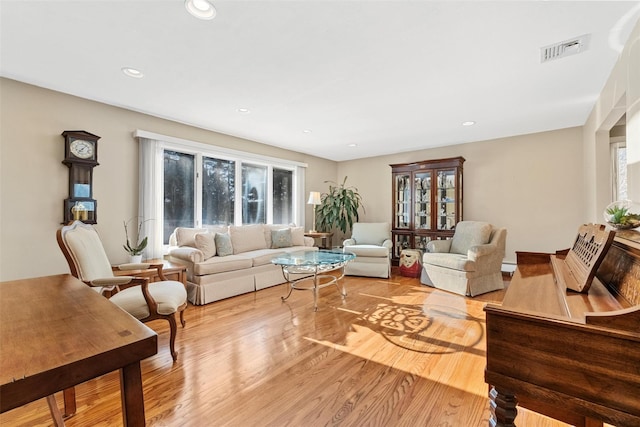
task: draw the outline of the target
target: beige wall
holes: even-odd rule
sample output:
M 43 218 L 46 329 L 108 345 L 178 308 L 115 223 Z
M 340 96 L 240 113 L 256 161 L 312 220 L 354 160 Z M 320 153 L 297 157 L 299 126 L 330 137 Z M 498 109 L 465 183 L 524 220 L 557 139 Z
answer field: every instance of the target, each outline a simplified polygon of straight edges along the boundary
M 65 130 L 85 130 L 100 136 L 98 158 L 100 165 L 94 169 L 94 197 L 98 203 L 98 228 L 110 259 L 113 263 L 124 262 L 127 256 L 122 247 L 124 236 L 122 221 L 137 215 L 138 197 L 138 145 L 131 133 L 137 129 L 259 154 L 307 163 L 309 167 L 306 179 L 306 188 L 321 188 L 325 180 L 334 179 L 337 166 L 334 162 L 204 130 L 5 79 L 0 79 L 0 281 L 68 272 L 68 267 L 55 241 L 55 233 L 61 222 L 63 200 L 68 197 L 68 168 L 61 163 L 64 153 L 64 140 L 60 133 Z M 311 224 L 311 209 L 305 206 L 306 223 Z
M 602 212 L 612 198 L 608 156 L 610 130 L 625 113 L 626 115 L 626 135 L 628 168 L 627 169 L 628 198 L 640 203 L 640 21 L 638 21 L 622 53 L 600 95 L 584 127 L 585 212 L 589 221 L 602 221 Z
M 370 221 L 391 221 L 391 169 L 388 164 L 461 156 L 465 158 L 464 169 L 464 219 L 486 221 L 508 229 L 506 262 L 515 262 L 515 250 L 552 251 L 568 247 L 583 218 L 582 152 L 581 148 L 582 132 L 581 127 L 459 145 L 339 163 L 338 176 L 348 176 L 350 182 L 358 188 L 364 200 L 366 213 L 361 220 Z

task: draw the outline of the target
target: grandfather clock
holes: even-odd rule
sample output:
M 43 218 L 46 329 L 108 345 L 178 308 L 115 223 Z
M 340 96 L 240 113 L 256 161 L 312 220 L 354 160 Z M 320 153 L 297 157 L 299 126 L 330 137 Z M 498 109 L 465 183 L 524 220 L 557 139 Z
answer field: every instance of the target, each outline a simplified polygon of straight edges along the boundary
M 62 163 L 69 167 L 69 198 L 64 200 L 63 224 L 75 220 L 79 220 L 89 224 L 95 224 L 97 220 L 97 202 L 93 197 L 93 168 L 98 165 L 97 158 L 97 145 L 100 137 L 85 131 L 65 131 L 61 134 L 65 140 L 65 156 Z

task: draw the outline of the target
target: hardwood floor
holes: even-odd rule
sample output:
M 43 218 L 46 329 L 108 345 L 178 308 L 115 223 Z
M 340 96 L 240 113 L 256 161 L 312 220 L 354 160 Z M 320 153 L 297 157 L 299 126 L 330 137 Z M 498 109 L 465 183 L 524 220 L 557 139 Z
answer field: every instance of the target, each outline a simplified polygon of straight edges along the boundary
M 286 284 L 202 306 L 190 306 L 186 312 L 186 329 L 179 328 L 176 344 L 179 360 L 173 365 L 168 346 L 168 322 L 156 321 L 147 324 L 159 333 L 159 353 L 142 362 L 147 425 L 160 426 L 487 426 L 489 415 L 487 388 L 483 378 L 485 359 L 485 328 L 483 306 L 488 301 L 501 301 L 503 290 L 473 298 L 466 298 L 420 285 L 418 280 L 394 275 L 389 279 L 347 277 L 343 280 L 349 294 L 344 301 L 333 286 L 321 290 L 318 312 L 314 312 L 312 293 L 298 290 L 284 304 L 279 298 L 286 293 Z M 105 426 L 122 425 L 118 373 L 112 373 L 77 386 L 78 413 L 66 421 L 67 426 Z M 0 426 L 52 426 L 46 400 L 43 399 L 0 415 Z M 567 425 L 520 408 L 517 421 L 519 426 L 558 427 Z M 55 396 L 62 407 L 61 392 Z

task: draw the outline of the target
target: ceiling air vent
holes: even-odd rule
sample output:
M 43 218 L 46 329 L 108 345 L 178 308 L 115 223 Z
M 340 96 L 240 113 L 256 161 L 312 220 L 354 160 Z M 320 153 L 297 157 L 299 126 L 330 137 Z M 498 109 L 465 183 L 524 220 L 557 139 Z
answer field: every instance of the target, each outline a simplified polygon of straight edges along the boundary
M 586 34 L 575 38 L 541 48 L 541 63 L 580 53 L 587 49 L 590 35 Z

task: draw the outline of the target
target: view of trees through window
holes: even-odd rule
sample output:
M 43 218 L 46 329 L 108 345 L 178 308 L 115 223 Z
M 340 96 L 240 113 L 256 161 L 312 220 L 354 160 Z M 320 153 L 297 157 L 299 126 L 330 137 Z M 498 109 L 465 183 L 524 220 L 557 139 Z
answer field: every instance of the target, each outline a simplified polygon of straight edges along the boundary
M 242 166 L 242 224 L 251 224 L 266 223 L 266 206 L 267 168 L 263 166 L 244 164 Z
M 273 173 L 273 223 L 280 224 L 287 224 L 295 222 L 293 215 L 293 172 L 290 170 L 278 169 L 274 168 Z
M 190 154 L 172 150 L 164 150 L 164 169 L 163 243 L 168 245 L 170 234 L 178 227 L 193 227 L 221 225 L 230 225 L 236 223 L 236 212 L 240 211 L 242 224 L 273 223 L 294 223 L 294 170 L 236 160 L 220 159 L 199 154 Z M 236 179 L 241 180 L 240 185 L 236 186 Z
M 193 207 L 195 202 L 194 195 L 195 181 L 194 183 L 195 160 L 195 156 L 188 154 L 165 150 L 164 155 L 164 244 L 168 243 L 169 235 L 174 231 L 176 227 L 194 227 L 194 211 Z
M 235 162 L 230 160 L 224 160 L 205 157 L 203 160 L 202 217 L 204 225 L 226 225 L 233 224 L 234 220 L 235 196 Z

